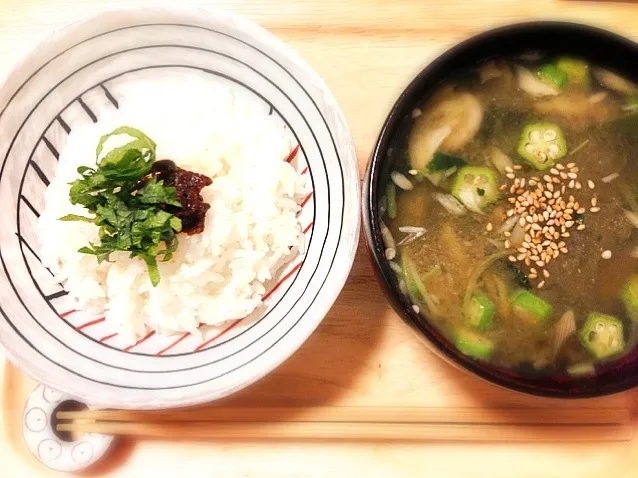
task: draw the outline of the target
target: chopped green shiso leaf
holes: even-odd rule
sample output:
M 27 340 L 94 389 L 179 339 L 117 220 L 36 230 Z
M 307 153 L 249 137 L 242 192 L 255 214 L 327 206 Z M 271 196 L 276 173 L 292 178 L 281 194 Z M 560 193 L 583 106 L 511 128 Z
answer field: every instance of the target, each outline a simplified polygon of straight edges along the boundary
M 139 257 L 146 263 L 152 285 L 157 286 L 161 280 L 156 260 L 169 261 L 179 245 L 176 234 L 182 230 L 181 219 L 164 210 L 165 206 L 181 207 L 174 187 L 164 185 L 163 181 L 148 176 L 156 159 L 155 151 L 156 145 L 148 136 L 134 128 L 123 126 L 102 137 L 96 149 L 96 168 L 83 166 L 78 168 L 80 178 L 71 183 L 70 203 L 83 205 L 92 216 L 70 214 L 59 219 L 65 221 L 81 221 L 93 223 L 99 227 L 99 243 L 92 243 L 79 249 L 80 253 L 95 255 L 99 263 L 109 260 L 110 254 L 116 251 L 130 252 L 130 258 Z M 109 137 L 128 135 L 132 140 L 103 154 L 104 146 Z

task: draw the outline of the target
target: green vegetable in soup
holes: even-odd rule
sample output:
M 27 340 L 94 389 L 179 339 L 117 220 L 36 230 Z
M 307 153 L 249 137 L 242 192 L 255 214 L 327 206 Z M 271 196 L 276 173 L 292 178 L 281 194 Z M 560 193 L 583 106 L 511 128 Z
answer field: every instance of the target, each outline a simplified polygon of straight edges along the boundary
M 589 66 L 587 63 L 581 60 L 570 57 L 562 57 L 557 60 L 556 65 L 557 69 L 563 72 L 567 75 L 569 85 L 576 85 L 588 88 L 591 80 Z
M 576 378 L 590 376 L 595 375 L 595 366 L 591 363 L 586 362 L 582 363 L 578 363 L 567 367 L 566 370 L 569 375 Z
M 396 218 L 397 213 L 396 192 L 396 187 L 393 182 L 389 181 L 386 190 L 387 214 L 392 219 Z
M 472 167 L 468 166 L 461 169 L 457 175 L 451 193 L 471 211 L 480 213 L 488 205 L 494 202 L 498 199 L 498 187 L 494 171 L 486 167 Z
M 434 155 L 433 159 L 429 163 L 427 167 L 428 171 L 433 172 L 447 171 L 448 170 L 457 167 L 462 167 L 468 164 L 464 159 L 453 156 L 437 151 Z
M 540 67 L 537 72 L 537 76 L 545 83 L 558 89 L 562 89 L 566 85 L 568 81 L 568 77 L 567 73 L 560 69 L 556 65 L 550 64 L 545 64 Z
M 554 124 L 548 123 L 536 123 L 527 125 L 522 132 L 518 148 L 518 153 L 529 163 L 539 170 L 543 170 L 552 167 L 556 161 L 567 155 L 567 145 L 560 127 Z
M 414 300 L 418 302 L 422 302 L 427 292 L 424 283 L 420 278 L 415 263 L 405 254 L 403 254 L 402 259 L 404 278 L 409 293 Z
M 624 348 L 623 324 L 618 318 L 597 312 L 593 312 L 588 317 L 582 327 L 580 334 L 580 342 L 582 346 L 596 358 L 601 359 L 607 358 L 622 352 Z
M 511 271 L 515 281 L 521 288 L 527 289 L 531 289 L 531 284 L 529 279 L 527 275 L 517 267 L 513 264 L 507 260 L 506 265 L 507 269 Z
M 492 341 L 485 337 L 473 331 L 466 328 L 458 328 L 455 333 L 455 345 L 458 350 L 464 354 L 478 359 L 489 360 L 493 353 L 494 349 L 494 345 Z
M 638 275 L 632 275 L 624 287 L 621 293 L 621 298 L 625 306 L 628 316 L 634 321 L 638 321 Z
M 466 308 L 465 313 L 465 318 L 469 325 L 478 329 L 485 329 L 491 327 L 495 313 L 495 304 L 484 294 L 480 293 L 473 296 Z
M 535 323 L 539 323 L 548 319 L 552 311 L 552 306 L 541 298 L 535 295 L 531 292 L 527 290 L 519 290 L 513 295 L 511 300 L 512 310 L 515 315 L 520 318 Z

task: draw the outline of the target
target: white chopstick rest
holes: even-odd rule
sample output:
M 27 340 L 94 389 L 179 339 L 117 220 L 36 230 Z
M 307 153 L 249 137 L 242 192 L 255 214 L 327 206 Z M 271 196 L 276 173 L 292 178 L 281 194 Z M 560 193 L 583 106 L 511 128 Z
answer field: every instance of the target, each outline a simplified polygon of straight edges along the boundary
M 87 468 L 94 464 L 107 453 L 113 441 L 113 436 L 96 433 L 87 433 L 78 440 L 70 442 L 62 440 L 56 436 L 52 427 L 52 419 L 54 411 L 62 403 L 73 398 L 40 384 L 30 395 L 24 410 L 23 421 L 23 435 L 28 448 L 35 457 L 44 465 L 53 470 L 64 472 L 76 472 Z

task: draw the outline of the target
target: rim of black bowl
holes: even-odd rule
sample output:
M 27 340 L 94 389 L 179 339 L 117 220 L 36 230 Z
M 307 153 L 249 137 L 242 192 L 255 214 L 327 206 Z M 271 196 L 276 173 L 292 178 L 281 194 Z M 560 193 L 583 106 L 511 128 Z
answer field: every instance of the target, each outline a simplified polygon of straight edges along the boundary
M 456 365 L 492 383 L 508 389 L 533 395 L 560 398 L 584 398 L 602 396 L 627 390 L 638 385 L 638 346 L 621 358 L 597 368 L 595 376 L 577 379 L 565 376 L 533 377 L 495 366 L 483 361 L 477 361 L 462 354 L 425 318 L 415 312 L 410 302 L 399 290 L 398 282 L 385 257 L 379 222 L 378 199 L 379 183 L 389 175 L 389 164 L 385 160 L 390 146 L 402 123 L 416 105 L 433 93 L 438 85 L 456 71 L 492 57 L 515 55 L 531 49 L 581 57 L 633 79 L 638 81 L 638 44 L 617 34 L 595 27 L 576 23 L 545 21 L 536 21 L 508 25 L 481 33 L 449 49 L 424 68 L 403 91 L 391 109 L 384 123 L 374 148 L 365 174 L 362 201 L 362 214 L 367 246 L 372 256 L 378 279 L 390 303 L 403 320 L 421 336 L 434 352 Z

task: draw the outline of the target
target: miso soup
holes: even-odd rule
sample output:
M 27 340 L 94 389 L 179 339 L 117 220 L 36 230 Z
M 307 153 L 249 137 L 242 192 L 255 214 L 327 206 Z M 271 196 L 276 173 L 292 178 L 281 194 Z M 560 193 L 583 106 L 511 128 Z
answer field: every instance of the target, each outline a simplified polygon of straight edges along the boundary
M 635 347 L 638 332 L 638 90 L 632 81 L 576 57 L 528 55 L 491 60 L 448 79 L 406 119 L 389 152 L 391 171 L 380 205 L 385 252 L 402 291 L 419 312 L 465 355 L 524 373 L 577 375 L 594 373 L 597 365 L 618 358 Z

